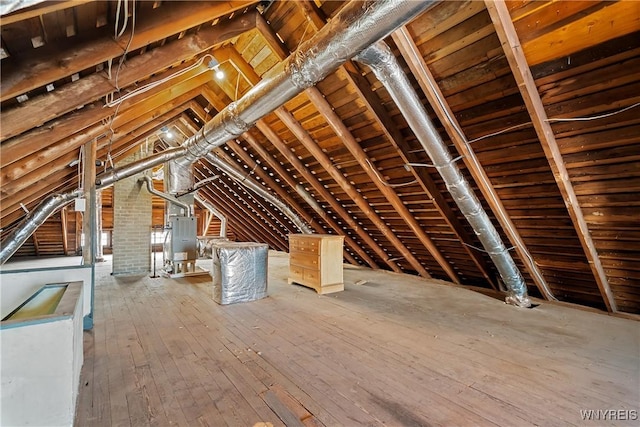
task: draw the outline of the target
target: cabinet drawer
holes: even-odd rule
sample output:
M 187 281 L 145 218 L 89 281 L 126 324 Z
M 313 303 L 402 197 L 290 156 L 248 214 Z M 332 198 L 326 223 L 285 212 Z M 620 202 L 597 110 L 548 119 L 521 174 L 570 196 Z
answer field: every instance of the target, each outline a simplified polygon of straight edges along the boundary
M 292 252 L 290 255 L 290 264 L 313 269 L 318 269 L 319 265 L 319 259 L 317 255 L 309 253 L 299 252 Z
M 290 267 L 290 271 L 289 275 L 290 279 L 297 280 L 303 280 L 304 278 L 304 270 L 302 267 L 295 265 L 291 264 Z
M 304 269 L 304 281 L 311 285 L 319 285 L 320 283 L 320 276 L 318 271 L 314 270 Z

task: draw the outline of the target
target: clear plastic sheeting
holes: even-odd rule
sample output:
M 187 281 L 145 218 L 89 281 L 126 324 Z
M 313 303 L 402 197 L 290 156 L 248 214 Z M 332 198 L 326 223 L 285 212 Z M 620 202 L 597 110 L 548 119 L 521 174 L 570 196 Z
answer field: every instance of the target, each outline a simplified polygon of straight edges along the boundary
M 267 296 L 268 248 L 267 244 L 248 242 L 218 242 L 213 245 L 213 267 L 211 272 L 213 279 L 213 300 L 222 305 L 258 300 Z

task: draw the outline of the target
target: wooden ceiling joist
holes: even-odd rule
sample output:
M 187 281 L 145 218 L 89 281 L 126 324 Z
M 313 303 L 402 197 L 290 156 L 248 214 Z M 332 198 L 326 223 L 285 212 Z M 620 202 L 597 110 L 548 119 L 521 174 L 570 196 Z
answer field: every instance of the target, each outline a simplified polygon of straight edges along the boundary
M 537 287 L 546 299 L 555 299 L 547 284 L 545 279 L 530 253 L 493 187 L 485 171 L 481 166 L 463 135 L 458 132 L 460 126 L 447 103 L 440 101 L 445 99 L 435 80 L 406 27 L 402 27 L 391 35 L 392 36 L 402 55 L 409 66 L 413 74 L 444 127 L 447 134 L 455 146 L 458 152 L 462 154 L 464 163 L 493 212 Z
M 137 25 L 132 38 L 129 29 L 115 42 L 110 36 L 75 47 L 68 51 L 57 51 L 52 54 L 46 52 L 42 54 L 36 53 L 24 59 L 20 66 L 3 70 L 3 87 L 0 100 L 4 101 L 71 75 L 121 56 L 129 43 L 129 51 L 134 51 L 157 41 L 248 7 L 256 3 L 252 1 L 223 1 L 211 3 L 205 2 L 190 2 L 176 6 L 167 1 L 163 7 L 156 9 L 152 15 Z
M 507 8 L 503 0 L 492 0 L 485 3 L 497 32 L 526 106 L 539 139 L 552 170 L 553 174 L 581 243 L 583 249 L 607 309 L 611 312 L 616 312 L 617 308 L 607 278 L 575 192 L 541 99 Z
M 127 59 L 118 76 L 118 85 L 124 88 L 144 79 L 147 84 L 151 82 L 150 76 L 171 67 L 171 73 L 179 71 L 181 67 L 174 67 L 239 35 L 254 28 L 257 12 L 254 11 L 217 24 L 213 26 L 203 28 L 195 34 L 189 35 L 140 55 Z M 57 90 L 31 99 L 21 104 L 19 108 L 9 110 L 0 115 L 0 141 L 16 136 L 30 129 L 41 125 L 66 113 L 105 97 L 116 90 L 115 69 L 110 79 L 106 71 L 90 75 L 68 84 Z

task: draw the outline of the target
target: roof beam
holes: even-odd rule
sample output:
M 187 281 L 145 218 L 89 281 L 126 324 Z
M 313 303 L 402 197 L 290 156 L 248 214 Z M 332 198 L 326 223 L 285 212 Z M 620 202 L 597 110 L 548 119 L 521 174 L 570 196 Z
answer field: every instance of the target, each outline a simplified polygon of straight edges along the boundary
M 304 91 L 312 103 L 324 117 L 335 133 L 341 140 L 379 190 L 400 216 L 452 281 L 460 285 L 460 279 L 452 267 L 403 202 L 394 190 L 381 180 L 373 162 L 359 144 L 329 103 L 317 88 L 313 87 Z
M 104 97 L 116 90 L 115 80 L 109 78 L 107 72 L 103 71 L 77 80 L 51 92 L 28 100 L 16 108 L 5 111 L 0 116 L 0 141 L 16 136 L 30 129 L 41 125 L 66 113 Z M 195 34 L 188 35 L 182 38 L 127 60 L 118 76 L 119 87 L 127 87 L 136 82 L 148 79 L 151 75 L 187 60 L 239 35 L 254 28 L 258 12 L 254 11 L 214 25 L 203 28 Z M 176 72 L 179 68 L 173 68 L 170 73 Z M 3 77 L 3 93 L 4 91 L 4 75 Z
M 68 1 L 54 2 L 44 1 L 33 6 L 22 9 L 18 9 L 12 12 L 2 16 L 2 26 L 7 25 L 39 16 L 77 6 L 87 3 L 94 0 L 66 0 Z M 15 5 L 17 6 L 22 2 L 16 2 Z M 24 8 L 24 3 L 22 3 L 22 4 Z
M 555 299 L 548 286 L 545 279 L 532 257 L 485 172 L 466 139 L 460 130 L 461 128 L 445 99 L 432 74 L 411 37 L 407 28 L 403 26 L 392 34 L 394 40 L 404 58 L 439 119 L 443 125 L 447 134 L 455 146 L 458 152 L 463 155 L 463 160 L 467 168 L 512 244 L 537 287 L 546 299 Z
M 256 1 L 244 1 L 206 2 L 165 2 L 161 8 L 156 9 L 150 19 L 146 19 L 138 24 L 132 37 L 131 30 L 127 30 L 117 41 L 106 37 L 97 42 L 90 41 L 66 51 L 36 53 L 23 60 L 18 67 L 3 67 L 3 88 L 0 98 L 3 101 L 92 67 L 121 56 L 124 52 L 130 38 L 129 52 L 133 51 L 165 38 L 250 6 Z
M 402 272 L 395 262 L 389 260 L 389 256 L 384 251 L 353 218 L 332 195 L 302 163 L 273 130 L 263 120 L 259 120 L 255 125 L 271 143 L 311 186 L 321 199 L 329 204 L 334 213 L 340 217 L 360 238 L 364 242 L 395 272 Z M 359 256 L 373 268 L 379 268 L 376 262 L 357 244 L 345 235 L 345 240 Z M 271 157 L 266 150 L 251 137 L 246 137 L 250 133 L 245 133 L 242 137 L 268 162 Z M 284 180 L 289 176 L 283 168 L 276 166 L 278 162 L 271 162 L 272 167 L 277 171 Z M 203 92 L 217 108 L 224 106 L 214 104 L 216 97 L 211 90 L 205 88 Z M 316 210 L 316 206 L 312 206 L 327 223 L 335 222 L 327 212 Z M 298 183 L 287 181 L 292 188 L 296 189 Z
M 348 180 L 332 163 L 328 156 L 318 145 L 291 113 L 284 108 L 281 107 L 275 110 L 276 115 L 294 135 L 298 140 L 329 174 L 332 178 L 357 206 L 361 211 L 375 226 L 417 273 L 426 278 L 431 278 L 431 276 L 413 254 L 395 234 L 393 231 L 374 209 Z
M 559 148 L 539 94 L 507 8 L 503 0 L 493 0 L 484 2 L 492 20 L 523 99 L 543 149 L 576 231 L 605 304 L 609 312 L 617 312 L 617 307 L 604 270 L 575 192 Z
M 490 270 L 485 258 L 478 252 L 469 246 L 476 245 L 474 240 L 464 227 L 429 173 L 425 168 L 416 168 L 412 167 L 411 171 L 414 177 L 423 189 L 444 220 L 451 228 L 478 269 L 494 289 L 498 290 L 496 279 Z M 360 73 L 356 65 L 349 60 L 343 67 L 346 72 L 347 78 L 359 95 L 389 141 L 393 144 L 404 163 L 420 163 L 420 159 L 417 154 L 412 151 L 409 144 L 395 125 L 366 80 Z
M 73 135 L 79 135 L 92 132 L 96 130 L 86 131 L 90 127 L 103 122 L 113 120 L 110 126 L 114 129 L 133 120 L 145 112 L 151 111 L 161 106 L 165 103 L 211 80 L 207 67 L 201 66 L 184 73 L 181 81 L 165 83 L 147 91 L 142 99 L 133 98 L 125 100 L 118 106 L 104 107 L 101 101 L 88 106 L 73 114 L 50 123 L 46 127 L 38 128 L 4 142 L 0 145 L 0 162 L 2 168 L 27 156 L 35 151 L 47 148 Z M 88 136 L 78 146 L 90 139 L 108 131 L 109 126 L 101 124 L 102 133 L 97 133 Z

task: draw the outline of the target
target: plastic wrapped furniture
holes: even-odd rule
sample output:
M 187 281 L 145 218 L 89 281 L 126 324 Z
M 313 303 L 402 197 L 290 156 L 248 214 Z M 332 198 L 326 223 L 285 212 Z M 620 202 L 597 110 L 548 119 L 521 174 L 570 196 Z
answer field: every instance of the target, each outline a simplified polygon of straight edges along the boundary
M 212 256 L 213 266 L 211 273 L 213 278 L 213 299 L 218 303 L 223 305 L 241 302 L 248 302 L 263 298 L 267 295 L 267 274 L 268 244 L 248 242 L 216 242 L 213 246 Z

